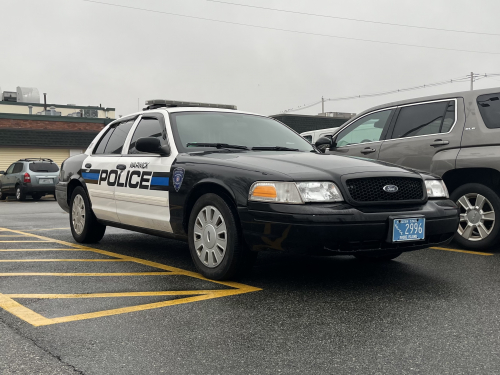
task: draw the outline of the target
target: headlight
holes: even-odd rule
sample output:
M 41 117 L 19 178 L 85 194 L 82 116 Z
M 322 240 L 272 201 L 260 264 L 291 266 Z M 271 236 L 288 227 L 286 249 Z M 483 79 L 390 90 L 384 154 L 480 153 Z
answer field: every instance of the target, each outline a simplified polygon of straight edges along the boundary
M 302 182 L 298 183 L 288 182 L 257 182 L 252 185 L 249 194 L 249 201 L 256 201 L 295 204 L 302 204 L 306 202 L 334 202 L 343 201 L 343 197 L 338 188 L 334 183 L 328 182 Z
M 448 190 L 447 189 L 443 181 L 441 180 L 425 180 L 426 190 L 427 188 L 427 194 L 429 198 L 449 198 Z

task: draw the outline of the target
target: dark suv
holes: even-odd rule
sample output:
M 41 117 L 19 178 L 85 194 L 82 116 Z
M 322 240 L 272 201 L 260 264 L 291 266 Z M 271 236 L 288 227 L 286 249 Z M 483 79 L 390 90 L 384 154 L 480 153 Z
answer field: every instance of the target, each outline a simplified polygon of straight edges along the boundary
M 27 195 L 31 195 L 34 200 L 38 200 L 46 194 L 55 194 L 55 186 L 58 182 L 59 168 L 51 159 L 33 159 L 21 159 L 9 166 L 8 171 L 0 171 L 0 200 L 5 200 L 8 195 L 14 195 L 18 201 L 24 201 Z
M 458 204 L 461 210 L 460 219 L 456 241 L 463 246 L 473 249 L 484 249 L 498 243 L 500 239 L 500 222 L 496 222 L 496 213 L 500 213 L 500 162 L 500 88 L 455 93 L 405 100 L 375 107 L 361 113 L 346 124 L 342 128 L 333 138 L 333 142 L 326 138 L 319 139 L 317 145 L 330 146 L 329 153 L 374 159 L 433 173 L 442 177 L 450 193 L 450 198 Z

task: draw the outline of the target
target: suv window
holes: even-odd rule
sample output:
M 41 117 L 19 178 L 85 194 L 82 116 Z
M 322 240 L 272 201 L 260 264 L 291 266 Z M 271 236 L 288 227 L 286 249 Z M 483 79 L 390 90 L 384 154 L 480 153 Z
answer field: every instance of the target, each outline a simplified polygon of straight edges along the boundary
M 401 108 L 393 132 L 392 138 L 402 138 L 423 135 L 437 134 L 441 133 L 448 132 L 455 121 L 455 112 L 454 101 L 443 101 L 431 103 L 406 106 Z
M 337 137 L 337 147 L 341 147 L 353 144 L 380 141 L 384 129 L 387 125 L 393 109 L 389 110 L 384 110 L 367 115 L 352 123 L 345 129 L 340 132 Z
M 29 163 L 29 169 L 34 172 L 58 172 L 59 170 L 58 165 L 54 163 L 42 162 L 32 162 L 34 163 Z
M 477 102 L 481 116 L 484 122 L 487 127 L 492 129 L 496 128 L 500 128 L 500 93 L 496 93 L 494 94 L 489 94 L 478 96 Z
M 127 136 L 135 120 L 136 119 L 132 119 L 115 125 L 109 129 L 107 133 L 103 136 L 98 145 L 94 153 L 95 154 L 121 154 L 124 143 Z
M 6 172 L 6 174 L 10 174 L 13 173 L 13 170 L 15 166 L 15 164 L 13 164 L 10 166 L 9 167 Z
M 150 137 L 158 138 L 161 142 L 163 138 L 163 131 L 162 126 L 159 120 L 155 118 L 143 118 L 138 125 L 133 135 L 129 149 L 128 154 L 140 154 L 144 152 L 137 151 L 135 147 L 136 143 L 139 138 Z
M 22 172 L 23 168 L 23 164 L 21 163 L 15 163 L 14 168 L 12 173 L 18 173 Z

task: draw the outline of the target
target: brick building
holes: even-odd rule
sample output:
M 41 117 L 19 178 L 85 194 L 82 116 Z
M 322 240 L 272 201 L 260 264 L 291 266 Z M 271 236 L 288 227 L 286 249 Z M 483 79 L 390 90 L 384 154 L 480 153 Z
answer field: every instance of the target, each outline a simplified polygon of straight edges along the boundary
M 62 105 L 21 102 L 8 100 L 4 97 L 0 104 L 0 170 L 6 170 L 9 165 L 22 158 L 41 157 L 53 159 L 59 166 L 67 158 L 72 155 L 84 152 L 88 146 L 100 130 L 115 118 L 115 109 L 92 106 Z

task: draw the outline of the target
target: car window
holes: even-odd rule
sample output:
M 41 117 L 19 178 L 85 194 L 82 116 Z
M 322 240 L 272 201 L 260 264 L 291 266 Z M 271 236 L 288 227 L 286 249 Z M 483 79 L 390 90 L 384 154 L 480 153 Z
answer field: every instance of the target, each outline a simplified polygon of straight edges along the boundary
M 58 172 L 59 170 L 58 165 L 54 163 L 42 162 L 32 162 L 34 163 L 29 163 L 29 169 L 34 172 Z
M 308 142 L 312 143 L 312 135 L 306 135 L 304 136 L 303 136 Z
M 115 129 L 115 127 L 110 127 L 104 135 L 105 136 L 102 136 L 96 148 L 95 149 L 94 154 L 103 154 L 110 137 Z
M 379 141 L 381 138 L 384 128 L 388 125 L 388 121 L 393 110 L 384 110 L 382 111 L 376 112 L 363 117 L 349 125 L 348 127 L 340 132 L 337 137 L 337 147 L 347 146 L 347 145 Z
M 477 101 L 482 118 L 484 122 L 487 127 L 492 129 L 496 128 L 500 128 L 500 93 L 496 93 L 494 94 L 489 94 L 478 96 Z
M 110 136 L 106 146 L 104 150 L 104 154 L 121 154 L 126 138 L 135 120 L 130 120 L 125 122 L 124 122 L 117 125 L 114 130 Z
M 23 164 L 21 163 L 15 163 L 14 168 L 12 173 L 18 173 L 22 172 L 23 168 Z
M 6 174 L 10 174 L 13 173 L 13 170 L 15 166 L 15 164 L 13 164 L 10 166 L 9 167 L 6 172 Z
M 163 128 L 159 120 L 155 118 L 143 118 L 138 125 L 132 137 L 128 153 L 131 154 L 140 154 L 144 152 L 137 151 L 135 147 L 136 143 L 139 138 L 150 137 L 158 138 L 161 142 L 163 139 Z
M 392 138 L 402 138 L 423 135 L 437 134 L 449 131 L 454 121 L 455 112 L 454 107 L 454 101 L 446 101 L 401 107 L 393 132 Z

